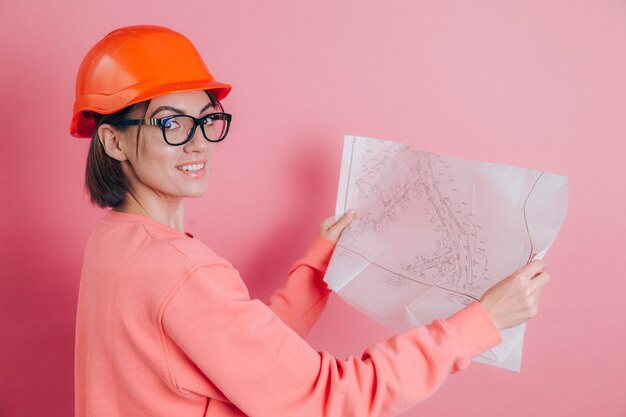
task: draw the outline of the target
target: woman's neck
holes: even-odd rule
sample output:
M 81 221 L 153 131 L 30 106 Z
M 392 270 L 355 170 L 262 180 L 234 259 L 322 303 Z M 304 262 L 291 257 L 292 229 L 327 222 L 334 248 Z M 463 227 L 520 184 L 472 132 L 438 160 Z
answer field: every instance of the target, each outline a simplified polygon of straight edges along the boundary
M 164 201 L 160 199 L 141 199 L 134 196 L 132 192 L 128 192 L 122 204 L 113 209 L 116 211 L 144 216 L 160 223 L 178 230 L 184 233 L 184 204 L 182 198 L 176 201 Z

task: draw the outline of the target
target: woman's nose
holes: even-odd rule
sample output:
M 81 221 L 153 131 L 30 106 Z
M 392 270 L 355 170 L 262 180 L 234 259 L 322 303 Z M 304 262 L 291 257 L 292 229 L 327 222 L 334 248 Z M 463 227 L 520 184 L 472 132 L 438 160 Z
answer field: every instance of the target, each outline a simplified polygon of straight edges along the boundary
M 209 142 L 205 138 L 200 127 L 197 126 L 190 141 L 185 144 L 185 150 L 189 152 L 199 151 L 203 151 L 209 146 Z

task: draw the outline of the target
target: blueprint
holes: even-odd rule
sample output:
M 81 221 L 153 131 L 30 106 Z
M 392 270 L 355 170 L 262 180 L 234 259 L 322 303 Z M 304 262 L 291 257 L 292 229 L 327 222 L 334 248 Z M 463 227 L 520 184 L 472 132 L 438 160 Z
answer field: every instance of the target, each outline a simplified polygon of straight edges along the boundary
M 474 300 L 478 300 L 486 290 L 532 260 L 543 257 L 558 233 L 566 212 L 568 183 L 565 177 L 540 171 L 499 164 L 470 161 L 419 151 L 401 143 L 356 136 L 345 136 L 336 211 L 337 218 L 350 209 L 355 209 L 356 217 L 340 236 L 324 279 L 329 287 L 354 307 L 385 325 L 399 331 L 448 317 Z M 520 371 L 523 338 L 525 327 L 520 326 L 500 332 L 504 342 L 474 360 L 515 371 Z

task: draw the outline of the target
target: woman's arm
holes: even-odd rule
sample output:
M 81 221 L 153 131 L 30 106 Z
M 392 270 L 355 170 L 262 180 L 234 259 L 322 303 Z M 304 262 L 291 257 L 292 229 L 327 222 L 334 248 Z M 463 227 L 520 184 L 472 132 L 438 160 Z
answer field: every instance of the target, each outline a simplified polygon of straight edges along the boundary
M 271 295 L 268 305 L 285 323 L 302 337 L 306 336 L 321 314 L 328 301 L 330 292 L 323 280 L 332 252 L 338 239 L 343 231 L 355 217 L 355 213 L 351 209 L 338 220 L 332 215 L 323 220 L 319 228 L 319 236 L 303 257 L 293 264 L 289 272 L 288 282 Z
M 186 382 L 189 372 L 173 372 L 176 378 L 175 387 L 186 392 L 192 391 L 208 397 L 215 386 L 238 408 L 247 415 L 292 417 L 313 416 L 325 417 L 378 416 L 393 416 L 431 395 L 451 373 L 465 367 L 473 356 L 491 347 L 500 341 L 499 333 L 485 310 L 476 301 L 447 320 L 437 320 L 430 325 L 413 329 L 367 348 L 362 355 L 340 360 L 325 352 L 317 352 L 261 302 L 249 299 L 246 288 L 237 271 L 228 265 L 214 264 L 200 267 L 188 274 L 171 293 L 162 307 L 159 317 L 165 339 L 174 344 L 194 363 L 194 368 L 208 379 L 206 391 L 197 385 L 197 378 Z M 189 366 L 184 363 L 170 363 L 171 367 Z
M 330 292 L 323 280 L 324 275 L 333 250 L 335 246 L 335 242 L 320 236 L 312 244 L 304 256 L 294 263 L 290 269 L 288 281 L 271 295 L 267 304 L 274 313 L 288 326 L 298 333 L 302 337 L 306 336 L 322 312 L 328 301 Z

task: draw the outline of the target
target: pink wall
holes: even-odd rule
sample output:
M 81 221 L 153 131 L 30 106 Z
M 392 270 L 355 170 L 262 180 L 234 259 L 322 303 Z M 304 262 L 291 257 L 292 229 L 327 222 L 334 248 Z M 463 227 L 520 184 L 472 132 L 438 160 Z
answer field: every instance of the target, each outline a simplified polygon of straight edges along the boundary
M 77 291 L 84 243 L 101 211 L 89 206 L 81 187 L 87 142 L 71 138 L 68 133 L 76 69 L 88 48 L 114 27 L 140 23 L 164 24 L 184 33 L 194 41 L 218 78 L 235 86 L 225 105 L 235 115 L 232 133 L 217 155 L 209 195 L 188 204 L 188 229 L 239 268 L 254 296 L 263 297 L 282 281 L 291 262 L 301 254 L 316 233 L 319 222 L 333 211 L 343 135 L 349 133 L 399 140 L 425 150 L 467 158 L 532 167 L 569 176 L 571 205 L 560 235 L 548 256 L 553 281 L 544 292 L 540 315 L 529 323 L 521 375 L 478 364 L 451 378 L 435 396 L 404 415 L 409 416 L 626 416 L 626 332 L 624 255 L 626 247 L 626 162 L 626 3 L 622 0 L 534 0 L 506 2 L 496 0 L 406 1 L 183 1 L 168 4 L 148 1 L 68 2 L 6 0 L 0 2 L 0 30 L 2 113 L 2 204 L 0 252 L 0 416 L 70 416 L 73 411 L 73 330 Z M 343 356 L 357 353 L 390 333 L 352 310 L 335 297 L 309 340 L 315 347 Z

